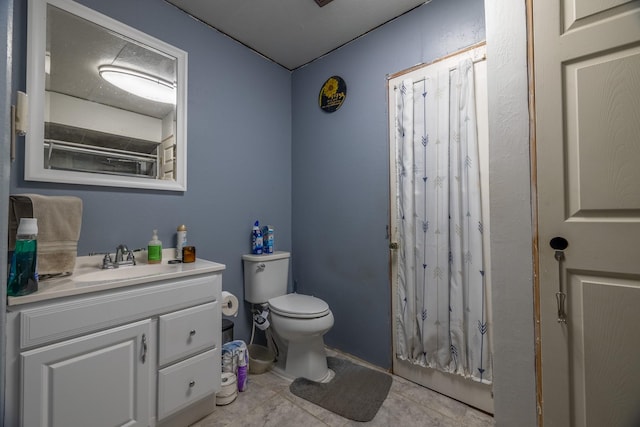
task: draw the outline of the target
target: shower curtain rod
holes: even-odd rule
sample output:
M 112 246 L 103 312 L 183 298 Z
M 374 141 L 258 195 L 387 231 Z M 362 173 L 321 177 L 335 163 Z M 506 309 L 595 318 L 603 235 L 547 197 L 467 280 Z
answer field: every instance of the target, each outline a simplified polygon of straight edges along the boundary
M 473 62 L 471 63 L 475 64 L 483 61 L 486 60 L 486 54 L 485 54 L 480 57 L 471 61 Z M 417 80 L 413 81 L 413 84 L 423 82 L 427 79 L 425 78 L 424 78 Z M 458 68 L 455 66 L 448 69 L 450 70 L 448 71 L 452 71 Z M 394 90 L 398 90 L 398 86 L 396 85 L 394 85 Z
M 467 54 L 476 50 L 480 50 L 481 48 L 486 47 L 486 41 L 482 41 L 478 43 L 467 47 L 455 52 L 453 52 L 442 57 L 436 59 L 428 63 L 421 63 L 407 69 L 391 74 L 387 75 L 387 80 L 392 80 L 417 70 L 449 59 L 456 56 L 460 55 Z M 486 59 L 486 51 L 484 51 L 481 58 L 474 59 L 474 62 L 477 62 Z

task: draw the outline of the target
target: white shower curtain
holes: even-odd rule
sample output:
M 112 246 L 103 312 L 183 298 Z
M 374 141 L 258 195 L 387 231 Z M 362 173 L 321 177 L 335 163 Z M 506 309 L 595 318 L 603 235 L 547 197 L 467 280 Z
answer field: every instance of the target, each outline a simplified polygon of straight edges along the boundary
M 420 81 L 404 80 L 396 92 L 396 112 L 397 227 L 400 243 L 398 253 L 398 305 L 396 312 L 396 356 L 415 364 L 461 375 L 485 383 L 491 383 L 492 379 L 488 337 L 485 276 L 483 260 L 483 227 L 481 213 L 480 181 L 476 119 L 473 62 L 469 59 L 460 62 L 457 67 L 433 72 Z

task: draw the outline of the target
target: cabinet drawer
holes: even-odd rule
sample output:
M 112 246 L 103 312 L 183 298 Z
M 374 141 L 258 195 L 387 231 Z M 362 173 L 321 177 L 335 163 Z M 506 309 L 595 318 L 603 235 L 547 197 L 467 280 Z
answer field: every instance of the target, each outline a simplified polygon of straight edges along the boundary
M 211 347 L 219 347 L 219 343 L 221 331 L 220 319 L 221 317 L 219 304 L 217 301 L 159 316 L 159 366 L 164 365 Z
M 220 349 L 213 349 L 160 370 L 158 374 L 158 419 L 161 419 L 219 390 L 221 381 Z

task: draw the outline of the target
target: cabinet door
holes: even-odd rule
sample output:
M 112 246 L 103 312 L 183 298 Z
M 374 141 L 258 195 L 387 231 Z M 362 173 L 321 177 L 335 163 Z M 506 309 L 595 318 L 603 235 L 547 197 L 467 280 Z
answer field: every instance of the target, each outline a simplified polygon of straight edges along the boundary
M 151 360 L 146 352 L 146 341 L 149 337 L 150 319 L 134 323 L 21 353 L 23 387 L 21 408 L 23 427 L 38 426 L 65 427 L 76 426 L 108 427 L 119 426 L 148 426 L 149 381 Z

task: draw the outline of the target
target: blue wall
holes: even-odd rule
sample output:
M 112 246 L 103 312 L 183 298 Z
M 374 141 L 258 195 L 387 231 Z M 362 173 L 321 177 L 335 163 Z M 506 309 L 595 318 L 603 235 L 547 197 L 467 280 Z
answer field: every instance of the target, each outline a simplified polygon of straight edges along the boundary
M 391 366 L 391 299 L 388 244 L 386 227 L 389 221 L 389 162 L 386 76 L 421 63 L 428 62 L 485 39 L 484 2 L 475 0 L 435 0 L 395 20 L 293 73 L 292 84 L 293 255 L 293 276 L 299 292 L 318 296 L 328 302 L 335 316 L 335 327 L 325 336 L 327 344 L 384 367 Z M 347 99 L 339 110 L 331 114 L 324 113 L 317 105 L 318 93 L 324 81 L 332 75 L 340 75 L 347 83 Z
M 386 76 L 420 63 L 427 62 L 484 39 L 484 2 L 476 0 L 436 0 L 417 9 L 314 62 L 291 73 L 163 2 L 158 0 L 80 0 L 85 5 L 189 52 L 188 192 L 174 193 L 24 182 L 22 143 L 11 171 L 11 193 L 34 192 L 45 194 L 80 196 L 84 202 L 83 224 L 78 253 L 111 250 L 122 241 L 133 247 L 145 246 L 156 227 L 165 246 L 172 246 L 176 226 L 185 222 L 189 229 L 189 241 L 198 247 L 198 256 L 227 264 L 222 288 L 243 297 L 241 255 L 249 250 L 249 229 L 255 219 L 268 222 L 276 227 L 276 250 L 293 250 L 293 278 L 299 292 L 316 295 L 328 301 L 336 318 L 335 326 L 326 336 L 327 344 L 384 367 L 391 366 L 391 320 L 388 241 L 385 234 L 389 216 L 388 139 L 386 100 Z M 25 90 L 26 0 L 15 0 L 15 20 L 14 90 Z M 346 101 L 339 111 L 329 115 L 318 109 L 317 98 L 322 83 L 333 74 L 342 76 L 349 87 Z M 235 322 L 235 337 L 248 340 L 250 331 L 248 306 L 244 306 Z
M 24 152 L 22 142 L 11 172 L 11 193 L 33 192 L 55 195 L 74 195 L 83 198 L 84 210 L 79 247 L 80 256 L 92 251 L 114 250 L 121 241 L 132 247 L 144 247 L 150 239 L 152 230 L 156 227 L 165 246 L 174 246 L 176 226 L 187 224 L 189 242 L 197 247 L 197 256 L 226 264 L 227 268 L 223 276 L 223 288 L 243 298 L 242 254 L 250 250 L 250 229 L 256 218 L 275 226 L 277 250 L 291 250 L 291 106 L 290 72 L 267 60 L 238 43 L 197 21 L 165 2 L 156 0 L 81 0 L 80 3 L 176 46 L 188 52 L 188 191 L 181 193 L 24 182 Z M 14 90 L 26 90 L 26 0 L 15 0 L 15 25 Z M 250 325 L 247 304 L 234 322 L 236 338 L 249 340 Z

